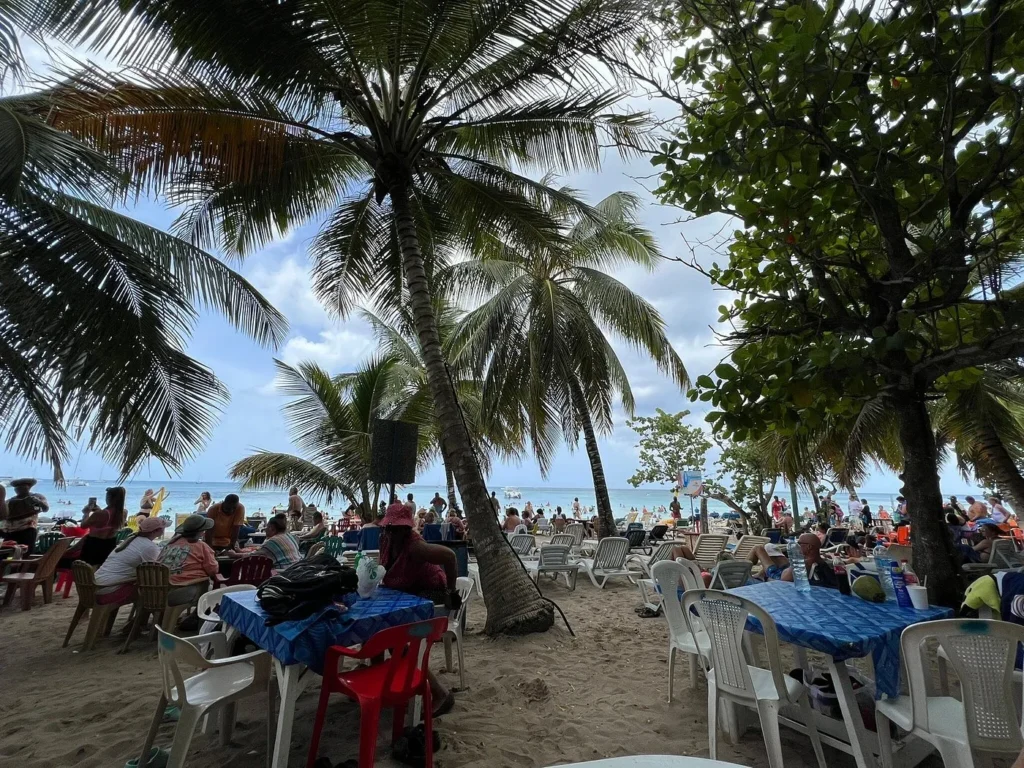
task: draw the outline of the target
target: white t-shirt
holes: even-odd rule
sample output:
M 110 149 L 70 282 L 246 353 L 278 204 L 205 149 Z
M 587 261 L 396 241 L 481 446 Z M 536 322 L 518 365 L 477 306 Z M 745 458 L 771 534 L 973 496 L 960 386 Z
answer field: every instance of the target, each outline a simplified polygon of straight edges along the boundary
M 848 504 L 848 510 L 850 516 L 859 516 L 859 515 L 863 508 L 863 504 L 859 500 L 851 499 Z
M 124 550 L 112 552 L 95 573 L 96 585 L 102 587 L 136 581 L 136 567 L 145 562 L 155 562 L 160 558 L 161 548 L 149 538 L 136 536 Z

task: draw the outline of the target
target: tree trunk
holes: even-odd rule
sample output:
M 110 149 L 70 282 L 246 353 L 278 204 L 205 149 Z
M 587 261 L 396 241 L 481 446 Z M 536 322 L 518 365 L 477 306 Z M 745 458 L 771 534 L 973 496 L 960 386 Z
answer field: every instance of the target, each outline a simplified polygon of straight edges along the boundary
M 990 425 L 985 425 L 980 430 L 978 447 L 995 482 L 1000 492 L 1005 494 L 1015 512 L 1019 515 L 1024 515 L 1024 479 L 1015 463 L 995 429 Z
M 446 459 L 442 456 L 442 461 L 444 465 L 449 509 L 459 511 L 458 499 L 456 492 L 456 485 L 454 475 Z
M 790 489 L 792 508 L 792 516 L 794 520 L 794 525 L 796 528 L 800 528 L 800 522 L 802 519 L 802 513 L 799 507 L 797 481 L 793 481 L 789 483 Z
M 943 503 L 939 482 L 937 451 L 933 432 L 923 397 L 915 393 L 901 393 L 894 398 L 899 430 L 899 436 L 904 456 L 902 493 L 906 499 L 911 521 L 912 541 L 915 572 L 922 578 L 926 577 L 930 600 L 937 604 L 952 606 L 957 605 L 960 582 L 956 557 L 951 536 L 945 522 L 942 509 Z
M 707 499 L 705 496 L 701 496 L 700 501 L 699 512 L 701 524 L 701 533 L 706 533 L 710 532 L 709 520 L 707 503 Z
M 596 435 L 589 409 L 577 380 L 573 379 L 570 383 L 573 393 L 578 414 L 583 427 L 586 450 L 591 468 L 595 492 L 598 517 L 598 539 L 618 535 L 610 502 L 609 494 L 600 454 Z
M 482 592 L 487 609 L 486 634 L 521 634 L 546 630 L 553 625 L 553 606 L 542 598 L 501 532 L 487 493 L 485 485 L 442 353 L 439 335 L 417 230 L 404 179 L 390 188 L 390 192 L 412 313 L 438 422 L 443 431 L 441 448 L 458 484 L 478 561 Z

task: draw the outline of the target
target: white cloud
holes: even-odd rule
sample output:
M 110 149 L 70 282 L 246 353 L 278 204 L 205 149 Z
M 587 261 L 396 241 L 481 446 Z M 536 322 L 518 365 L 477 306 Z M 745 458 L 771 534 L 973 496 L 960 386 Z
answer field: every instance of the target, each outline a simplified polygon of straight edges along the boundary
M 346 328 L 321 330 L 317 340 L 311 340 L 303 336 L 292 337 L 285 345 L 281 357 L 285 362 L 293 365 L 300 362 L 309 361 L 315 362 L 333 373 L 351 369 L 369 355 L 375 344 L 371 337 Z
M 295 325 L 310 327 L 323 327 L 329 323 L 329 316 L 313 292 L 308 268 L 293 257 L 289 257 L 275 266 L 261 264 L 252 269 L 249 275 L 249 279 L 265 297 Z

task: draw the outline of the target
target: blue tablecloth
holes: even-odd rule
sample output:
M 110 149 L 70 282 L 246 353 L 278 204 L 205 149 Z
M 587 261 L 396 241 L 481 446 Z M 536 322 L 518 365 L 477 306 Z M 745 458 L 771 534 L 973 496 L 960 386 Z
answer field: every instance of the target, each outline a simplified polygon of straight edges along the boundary
M 434 618 L 434 607 L 432 601 L 409 594 L 381 587 L 372 599 L 362 600 L 353 595 L 346 600 L 349 606 L 347 611 L 340 613 L 332 606 L 303 622 L 285 622 L 272 626 L 265 626 L 266 614 L 256 602 L 256 591 L 235 592 L 223 595 L 218 613 L 222 619 L 284 664 L 304 664 L 319 674 L 322 670 L 325 651 L 332 645 L 351 646 L 362 644 L 381 629 Z
M 808 592 L 799 592 L 792 583 L 776 581 L 736 588 L 729 591 L 759 604 L 774 620 L 781 641 L 825 653 L 840 661 L 872 655 L 875 670 L 877 695 L 897 696 L 900 689 L 900 656 L 899 639 L 903 629 L 918 622 L 950 617 L 954 614 L 949 608 L 933 607 L 921 611 L 897 607 L 896 603 L 870 603 L 853 596 L 845 596 L 836 590 L 816 586 Z M 760 626 L 751 619 L 747 628 L 759 632 Z

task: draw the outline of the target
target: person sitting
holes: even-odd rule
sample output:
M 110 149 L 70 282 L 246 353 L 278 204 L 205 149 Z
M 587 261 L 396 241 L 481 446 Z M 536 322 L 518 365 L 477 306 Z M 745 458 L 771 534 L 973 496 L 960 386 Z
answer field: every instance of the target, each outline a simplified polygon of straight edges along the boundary
M 303 559 L 302 553 L 298 536 L 288 530 L 289 526 L 287 518 L 281 514 L 268 521 L 266 529 L 266 539 L 262 546 L 251 554 L 271 558 L 274 570 L 281 570 Z
M 164 548 L 159 561 L 170 569 L 170 584 L 175 587 L 168 593 L 168 604 L 173 606 L 180 605 L 191 605 L 208 589 L 209 579 L 219 574 L 219 565 L 213 550 L 205 541 L 200 539 L 201 535 L 213 529 L 215 522 L 212 518 L 191 514 L 175 530 L 175 534 Z
M 514 532 L 518 526 L 524 524 L 519 516 L 518 511 L 515 507 L 509 507 L 506 511 L 506 515 L 502 526 L 504 531 L 509 532 Z
M 92 513 L 82 526 L 88 529 L 88 534 L 82 542 L 80 560 L 96 567 L 101 566 L 117 545 L 116 534 L 125 525 L 126 513 L 125 509 L 126 497 L 126 488 L 118 486 L 106 488 L 106 508 Z
M 381 583 L 384 587 L 414 594 L 433 600 L 437 604 L 443 604 L 452 611 L 457 610 L 461 604 L 461 598 L 456 588 L 457 564 L 455 553 L 447 547 L 426 543 L 415 530 L 411 509 L 390 509 L 381 524 L 383 529 L 380 540 L 380 563 L 387 570 Z M 435 717 L 450 711 L 454 704 L 454 697 L 430 672 L 430 685 L 435 704 L 433 713 Z
M 992 547 L 992 542 L 999 538 L 1001 532 L 998 526 L 993 523 L 985 523 L 980 526 L 981 539 L 974 544 L 959 544 L 957 548 L 967 563 L 981 563 L 987 561 L 990 552 Z
M 245 520 L 245 508 L 236 494 L 228 494 L 223 501 L 212 505 L 208 510 L 206 517 L 212 521 L 211 525 L 206 534 L 206 543 L 216 551 L 234 549 L 237 543 L 241 526 Z
M 778 545 L 772 544 L 756 545 L 752 550 L 748 558 L 752 565 L 761 565 L 764 580 L 780 580 L 789 566 L 789 561 Z
M 567 527 L 568 521 L 565 515 L 561 511 L 559 507 L 556 514 L 552 519 L 552 524 L 555 533 L 563 533 Z
M 820 522 L 817 526 L 814 532 L 818 538 L 820 544 L 824 544 L 828 533 L 829 528 L 829 524 L 825 522 Z
M 465 522 L 460 518 L 456 509 L 449 509 L 446 521 L 450 527 L 451 532 L 450 537 L 455 540 L 463 540 L 465 537 Z
M 955 511 L 951 511 L 946 514 L 946 522 L 955 545 L 960 544 L 964 534 L 964 524 L 960 516 Z
M 418 529 L 421 533 L 425 526 L 438 523 L 436 517 L 432 510 L 421 510 L 424 512 L 423 516 L 419 518 L 420 521 Z
M 296 536 L 300 543 L 312 543 L 318 540 L 324 536 L 326 528 L 322 512 L 316 511 L 313 515 L 313 525 L 309 532 Z
M 139 521 L 139 531 L 131 535 L 119 544 L 95 572 L 95 580 L 97 587 L 97 602 L 101 604 L 124 603 L 135 598 L 136 567 L 142 563 L 159 561 L 162 550 L 153 540 L 161 537 L 170 521 L 160 517 L 147 517 Z

